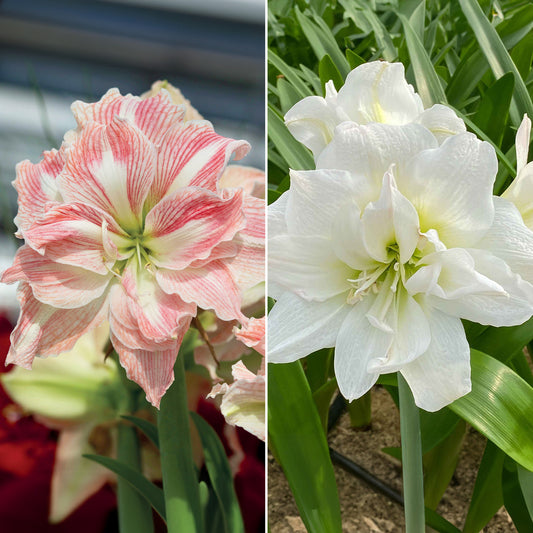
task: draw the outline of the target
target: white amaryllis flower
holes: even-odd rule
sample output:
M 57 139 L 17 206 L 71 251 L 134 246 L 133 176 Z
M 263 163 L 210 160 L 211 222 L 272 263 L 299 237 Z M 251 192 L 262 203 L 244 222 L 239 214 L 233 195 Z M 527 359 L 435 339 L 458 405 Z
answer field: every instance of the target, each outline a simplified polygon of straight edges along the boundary
M 291 188 L 272 206 L 269 215 L 269 280 L 274 283 L 271 295 L 278 298 L 269 318 L 269 363 L 291 362 L 324 347 L 335 347 L 335 372 L 341 393 L 351 401 L 370 389 L 380 374 L 400 371 L 409 384 L 418 406 L 431 412 L 439 409 L 470 391 L 470 351 L 460 318 L 499 327 L 520 324 L 533 314 L 533 287 L 517 274 L 517 267 L 533 269 L 533 250 L 523 250 L 521 265 L 509 264 L 491 252 L 490 245 L 501 244 L 490 237 L 495 218 L 495 201 L 491 193 L 498 165 L 493 147 L 467 132 L 448 137 L 440 146 L 434 135 L 419 123 L 400 126 L 377 124 L 360 125 L 346 122 L 336 128 L 335 137 L 318 158 L 316 171 L 291 171 Z M 508 218 L 510 240 L 504 235 L 498 236 L 508 250 L 522 245 L 513 241 L 516 220 Z
M 307 97 L 295 104 L 285 115 L 285 123 L 293 136 L 312 151 L 316 159 L 333 138 L 335 127 L 345 121 L 352 121 L 359 124 L 378 123 L 401 125 L 415 122 L 426 126 L 435 136 L 438 142 L 442 143 L 447 137 L 467 131 L 464 122 L 458 118 L 453 110 L 438 103 L 425 111 L 421 98 L 407 82 L 405 78 L 403 64 L 376 61 L 360 65 L 348 74 L 344 86 L 337 92 L 332 81 L 327 83 L 325 99 L 319 96 Z

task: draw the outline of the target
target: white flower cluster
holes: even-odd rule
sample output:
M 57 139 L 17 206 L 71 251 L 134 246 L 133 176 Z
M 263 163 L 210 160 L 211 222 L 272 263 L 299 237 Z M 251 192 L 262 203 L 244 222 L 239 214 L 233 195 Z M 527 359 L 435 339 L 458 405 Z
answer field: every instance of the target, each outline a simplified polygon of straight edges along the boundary
M 470 350 L 460 318 L 496 327 L 522 324 L 533 315 L 533 235 L 518 210 L 533 207 L 533 193 L 526 201 L 523 190 L 533 191 L 532 171 L 526 165 L 529 136 L 526 123 L 521 127 L 517 144 L 519 179 L 503 199 L 492 194 L 498 161 L 493 147 L 467 131 L 464 124 L 449 107 L 436 105 L 425 111 L 420 98 L 406 81 L 402 63 L 371 62 L 355 68 L 338 94 L 330 81 L 324 98 L 313 96 L 300 101 L 285 115 L 286 125 L 294 136 L 314 153 L 316 170 L 291 171 L 291 187 L 269 209 L 269 265 L 270 295 L 278 300 L 269 317 L 269 363 L 291 362 L 322 348 L 335 346 L 335 372 L 341 393 L 351 401 L 369 390 L 381 374 L 400 371 L 408 383 L 419 407 L 434 412 L 470 391 Z

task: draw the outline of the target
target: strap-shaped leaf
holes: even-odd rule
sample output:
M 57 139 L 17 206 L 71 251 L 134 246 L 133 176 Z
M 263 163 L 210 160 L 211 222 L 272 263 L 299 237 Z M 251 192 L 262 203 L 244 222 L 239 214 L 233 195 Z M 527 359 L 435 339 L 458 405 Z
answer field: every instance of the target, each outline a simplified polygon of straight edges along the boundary
M 144 433 L 149 440 L 159 449 L 159 440 L 158 431 L 156 425 L 144 419 L 134 416 L 124 415 L 120 418 L 127 420 L 133 424 Z
M 518 126 L 522 119 L 524 112 L 533 117 L 533 104 L 526 86 L 500 37 L 483 12 L 477 0 L 459 0 L 462 9 L 494 74 L 497 79 L 501 77 L 508 72 L 512 72 L 515 77 L 515 87 L 513 100 L 514 105 L 511 109 L 511 119 L 514 125 Z
M 268 414 L 269 441 L 272 452 L 283 468 L 301 515 L 303 521 L 309 533 L 341 533 L 341 524 L 340 507 L 334 473 L 324 432 L 306 379 L 301 365 L 298 361 L 293 363 L 268 365 L 269 408 Z
M 244 533 L 244 527 L 236 494 L 234 488 L 232 474 L 224 448 L 218 436 L 211 426 L 200 416 L 197 413 L 191 412 L 191 416 L 199 433 L 204 453 L 206 466 L 212 486 L 218 500 L 223 519 L 223 533 Z
M 102 465 L 124 479 L 141 494 L 161 517 L 164 520 L 166 520 L 165 511 L 165 504 L 162 490 L 147 479 L 140 473 L 114 459 L 100 455 L 84 454 L 84 457 Z
M 533 406 L 533 388 L 508 367 L 499 361 L 481 352 L 471 349 L 472 383 L 472 392 L 450 404 L 451 409 L 494 443 L 517 462 L 529 470 L 533 470 Z

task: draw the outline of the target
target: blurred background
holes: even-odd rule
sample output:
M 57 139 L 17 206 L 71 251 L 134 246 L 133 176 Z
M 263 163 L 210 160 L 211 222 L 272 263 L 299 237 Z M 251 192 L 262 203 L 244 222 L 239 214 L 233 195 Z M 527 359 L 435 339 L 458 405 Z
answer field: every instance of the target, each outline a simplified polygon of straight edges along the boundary
M 16 194 L 10 183 L 15 178 L 15 163 L 26 158 L 37 163 L 43 150 L 58 146 L 65 131 L 75 125 L 69 106 L 75 100 L 96 101 L 111 87 L 118 87 L 122 94 L 140 94 L 148 90 L 155 80 L 164 79 L 177 86 L 206 119 L 210 120 L 219 134 L 248 140 L 254 148 L 243 164 L 264 168 L 264 0 L 0 0 L 0 202 L 2 234 L 12 233 Z

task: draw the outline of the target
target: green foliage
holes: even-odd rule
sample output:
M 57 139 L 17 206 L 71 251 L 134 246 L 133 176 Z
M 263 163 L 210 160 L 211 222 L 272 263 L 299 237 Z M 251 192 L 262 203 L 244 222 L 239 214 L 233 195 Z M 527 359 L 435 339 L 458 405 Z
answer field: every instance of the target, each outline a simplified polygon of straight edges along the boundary
M 290 186 L 289 169 L 311 169 L 315 167 L 310 152 L 292 138 L 283 121 L 283 116 L 295 101 L 311 95 L 323 96 L 325 83 L 331 79 L 338 91 L 350 70 L 365 62 L 380 59 L 403 62 L 407 79 L 421 95 L 426 107 L 438 102 L 452 106 L 471 131 L 494 146 L 499 160 L 499 169 L 494 189 L 500 195 L 516 175 L 514 145 L 516 130 L 525 111 L 533 118 L 533 5 L 527 1 L 451 0 L 338 0 L 331 2 L 316 0 L 269 0 L 269 201 L 275 201 Z M 434 506 L 453 472 L 465 420 L 489 439 L 478 473 L 463 533 L 472 533 L 484 527 L 502 504 L 506 505 L 519 531 L 530 531 L 531 518 L 533 454 L 533 396 L 531 364 L 521 351 L 533 338 L 533 319 L 520 326 L 498 328 L 467 324 L 467 335 L 472 348 L 473 392 L 437 413 L 421 413 L 422 448 L 425 454 L 426 477 L 435 475 L 425 501 Z M 307 380 L 293 377 L 291 394 L 271 394 L 269 400 L 269 422 L 278 434 L 271 441 L 275 452 L 286 446 L 279 417 L 294 409 L 293 397 L 306 398 L 315 425 L 324 422 L 324 405 L 334 387 L 324 354 L 309 356 L 304 364 Z M 321 450 L 313 459 L 315 467 L 289 470 L 293 455 L 276 454 L 287 474 L 303 515 L 303 494 L 318 490 L 313 481 L 315 470 L 331 468 L 320 434 Z M 398 393 L 396 375 L 385 375 L 378 379 L 396 399 Z M 291 435 L 291 445 L 311 453 L 308 435 Z M 326 506 L 338 507 L 335 491 L 325 499 L 315 501 L 320 513 L 326 513 Z M 444 448 L 452 454 L 446 465 L 439 465 L 435 457 Z M 279 364 L 275 369 L 273 384 L 283 371 Z M 317 404 L 310 402 L 309 383 Z

